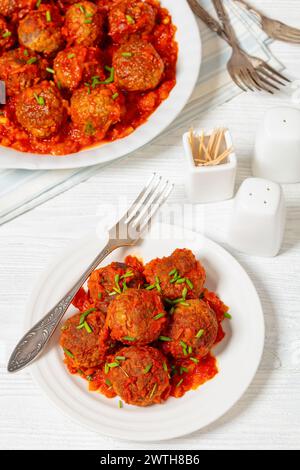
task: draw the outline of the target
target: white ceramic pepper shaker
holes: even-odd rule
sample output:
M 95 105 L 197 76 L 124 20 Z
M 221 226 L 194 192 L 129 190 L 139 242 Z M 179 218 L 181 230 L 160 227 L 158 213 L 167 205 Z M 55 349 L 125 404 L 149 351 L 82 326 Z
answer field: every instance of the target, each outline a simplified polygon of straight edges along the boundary
M 228 242 L 231 246 L 247 254 L 265 257 L 274 257 L 279 253 L 282 243 L 284 232 L 286 215 L 284 195 L 280 185 L 269 180 L 258 178 L 249 178 L 244 181 L 239 189 L 235 199 L 230 228 Z
M 279 106 L 268 110 L 265 115 L 263 123 L 260 126 L 256 138 L 253 163 L 252 167 L 253 175 L 259 177 L 266 178 L 279 183 L 295 183 L 300 182 L 300 110 L 289 106 Z

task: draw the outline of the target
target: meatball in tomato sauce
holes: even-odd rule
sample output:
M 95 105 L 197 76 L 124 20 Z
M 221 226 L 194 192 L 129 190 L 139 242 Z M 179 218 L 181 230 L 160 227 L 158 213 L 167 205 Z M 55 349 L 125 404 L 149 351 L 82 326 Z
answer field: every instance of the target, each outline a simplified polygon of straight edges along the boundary
M 72 121 L 78 129 L 87 136 L 105 136 L 110 126 L 118 122 L 121 117 L 121 107 L 117 99 L 115 99 L 115 88 L 108 86 L 102 85 L 94 88 L 87 87 L 85 86 L 75 91 L 71 99 L 71 106 L 70 110 Z
M 33 136 L 40 139 L 51 137 L 57 133 L 63 124 L 66 117 L 66 112 L 64 103 L 57 89 L 53 83 L 45 81 L 33 87 L 24 90 L 18 97 L 16 103 L 16 116 L 19 123 Z
M 104 20 L 101 12 L 97 5 L 88 1 L 82 1 L 70 6 L 66 13 L 64 30 L 64 34 L 68 42 L 67 43 L 88 46 L 97 45 L 102 38 Z
M 167 299 L 173 300 L 181 298 L 187 299 L 194 298 L 198 298 L 202 292 L 206 278 L 206 274 L 204 268 L 191 251 L 187 249 L 176 249 L 171 256 L 160 259 L 154 259 L 145 266 L 144 274 L 148 283 L 152 286 L 159 284 L 162 296 Z
M 18 48 L 5 52 L 0 58 L 0 79 L 4 81 L 6 86 L 6 92 L 8 96 L 16 95 L 25 89 L 34 85 L 41 81 L 46 75 L 45 70 L 47 66 L 47 62 L 36 54 L 23 48 Z
M 130 345 L 145 345 L 157 340 L 167 320 L 167 316 L 160 296 L 155 292 L 142 289 L 128 289 L 111 302 L 108 308 L 107 316 L 105 326 L 110 332 L 111 339 Z
M 195 299 L 177 305 L 163 334 L 169 340 L 162 343 L 162 348 L 165 354 L 169 354 L 177 359 L 182 359 L 193 356 L 200 358 L 207 355 L 216 341 L 218 332 L 218 324 L 216 316 L 213 310 L 203 300 Z
M 68 319 L 62 328 L 60 340 L 60 344 L 64 350 L 65 354 L 68 359 L 72 359 L 74 366 L 89 368 L 95 367 L 100 365 L 102 361 L 99 346 L 99 335 L 104 325 L 105 317 L 103 313 L 91 310 L 75 315 Z
M 162 353 L 156 349 L 148 346 L 140 347 L 132 346 L 119 350 L 115 355 L 108 358 L 107 363 L 114 364 L 120 364 L 120 366 L 109 368 L 107 376 L 111 383 L 114 391 L 118 395 L 128 404 L 144 407 L 164 402 L 169 397 L 170 389 L 169 375 L 166 360 Z
M 157 11 L 155 7 L 143 1 L 125 0 L 118 0 L 114 2 L 109 11 L 109 34 L 115 43 L 120 43 L 126 41 L 130 35 L 135 34 L 150 33 L 154 27 L 156 18 Z
M 63 47 L 64 43 L 61 31 L 62 20 L 57 8 L 50 5 L 41 5 L 39 9 L 35 11 L 31 11 L 22 21 L 21 19 L 18 29 L 18 35 L 20 44 L 34 51 L 48 55 L 51 55 Z
M 164 70 L 164 64 L 161 58 L 153 46 L 148 42 L 138 39 L 134 39 L 123 44 L 115 53 L 113 57 L 113 64 L 115 72 L 115 82 L 118 87 L 129 92 L 147 91 L 156 88 L 162 79 Z
M 89 296 L 93 303 L 102 305 L 105 302 L 109 302 L 114 299 L 115 296 L 119 295 L 127 289 L 130 288 L 141 288 L 145 282 L 145 279 L 141 271 L 138 267 L 132 266 L 124 263 L 114 262 L 107 266 L 94 271 L 91 275 L 88 281 Z
M 0 14 L 4 16 L 10 16 L 16 12 L 17 12 L 24 9 L 28 10 L 33 8 L 36 5 L 37 1 L 35 0 L 0 0 Z

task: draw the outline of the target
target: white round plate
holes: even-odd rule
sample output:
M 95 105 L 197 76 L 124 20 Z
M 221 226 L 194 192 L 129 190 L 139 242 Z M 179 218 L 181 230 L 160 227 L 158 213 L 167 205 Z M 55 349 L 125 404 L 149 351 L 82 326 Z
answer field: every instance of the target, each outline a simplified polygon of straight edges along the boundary
M 116 438 L 138 441 L 156 441 L 174 438 L 193 432 L 213 422 L 230 409 L 240 398 L 251 382 L 259 365 L 264 345 L 264 320 L 261 305 L 254 286 L 244 270 L 233 257 L 217 244 L 199 234 L 167 225 L 159 224 L 153 232 L 157 237 L 149 236 L 136 247 L 118 250 L 104 261 L 106 265 L 115 260 L 123 260 L 128 253 L 139 256 L 146 262 L 152 258 L 170 255 L 175 248 L 190 248 L 204 265 L 207 272 L 207 287 L 217 292 L 230 309 L 232 320 L 225 320 L 226 338 L 214 351 L 218 361 L 219 373 L 214 379 L 194 391 L 190 391 L 180 399 L 170 398 L 166 403 L 146 408 L 124 405 L 123 409 L 118 409 L 118 399 L 108 399 L 97 393 L 88 392 L 86 382 L 79 377 L 70 375 L 64 366 L 62 349 L 58 346 L 59 330 L 54 335 L 46 351 L 31 367 L 33 377 L 51 400 L 59 409 L 80 423 L 99 433 Z M 103 246 L 106 240 L 101 240 L 95 235 L 91 235 L 78 243 L 51 267 L 42 277 L 29 303 L 27 314 L 26 330 L 38 321 L 65 293 Z M 67 313 L 68 317 L 76 311 L 72 306 Z
M 0 168 L 13 168 L 37 170 L 54 169 L 65 169 L 91 166 L 96 164 L 109 162 L 131 153 L 149 142 L 165 130 L 179 114 L 189 100 L 197 80 L 201 63 L 202 54 L 201 39 L 198 26 L 194 15 L 185 0 L 176 1 L 172 0 L 161 0 L 161 4 L 169 10 L 172 15 L 173 21 L 177 28 L 176 39 L 179 46 L 179 51 L 177 71 L 177 83 L 170 95 L 150 117 L 147 122 L 138 128 L 128 137 L 87 150 L 65 156 L 52 156 L 24 153 L 0 146 Z

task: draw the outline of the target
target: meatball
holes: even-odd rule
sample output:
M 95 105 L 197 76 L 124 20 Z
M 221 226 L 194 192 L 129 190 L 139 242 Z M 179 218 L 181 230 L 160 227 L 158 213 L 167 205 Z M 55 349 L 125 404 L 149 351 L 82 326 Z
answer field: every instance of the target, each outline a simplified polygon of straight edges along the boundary
M 166 360 L 160 351 L 148 346 L 140 347 L 133 346 L 126 348 L 126 347 L 118 351 L 116 355 L 109 357 L 107 363 L 121 365 L 118 367 L 109 367 L 108 377 L 116 394 L 120 396 L 126 403 L 138 406 L 147 406 L 161 403 L 168 398 L 170 391 L 170 386 L 168 370 Z
M 103 313 L 91 310 L 82 313 L 78 313 L 67 320 L 62 329 L 60 340 L 60 344 L 63 348 L 67 357 L 71 357 L 77 366 L 88 368 L 99 366 L 102 361 L 99 348 L 99 335 L 104 325 L 105 317 Z
M 173 252 L 171 256 L 160 259 L 154 259 L 145 266 L 144 274 L 148 283 L 153 287 L 159 283 L 161 291 L 163 297 L 172 300 L 178 299 L 183 297 L 188 299 L 193 298 L 198 298 L 202 292 L 206 278 L 206 274 L 203 267 L 190 250 L 184 249 L 178 249 Z
M 172 341 L 166 341 L 162 343 L 162 348 L 165 354 L 169 354 L 178 359 L 182 359 L 193 356 L 200 358 L 207 355 L 217 339 L 218 329 L 218 324 L 215 313 L 211 309 L 206 302 L 198 299 L 194 299 L 177 305 L 171 318 L 169 323 L 163 333 L 164 336 Z
M 16 103 L 16 116 L 19 123 L 30 133 L 35 137 L 40 138 L 45 138 L 50 137 L 58 132 L 64 121 L 66 116 L 64 105 L 64 103 L 54 84 L 45 81 L 31 88 L 25 89 L 18 97 Z
M 114 262 L 108 266 L 98 269 L 92 273 L 88 281 L 89 296 L 93 302 L 98 306 L 111 301 L 116 296 L 128 288 L 141 288 L 145 281 L 145 278 L 139 270 L 124 263 Z
M 68 43 L 73 43 L 86 46 L 91 46 L 99 42 L 102 36 L 103 26 L 103 18 L 99 8 L 95 4 L 88 1 L 83 1 L 70 6 L 66 13 L 64 30 L 64 34 L 68 41 Z
M 111 339 L 119 341 L 125 344 L 145 345 L 157 340 L 167 320 L 167 316 L 161 298 L 156 292 L 132 288 L 127 290 L 112 301 L 108 308 L 105 326 L 110 332 Z
M 21 19 L 18 29 L 18 35 L 20 44 L 34 51 L 46 54 L 47 55 L 51 55 L 63 47 L 64 41 L 61 32 L 61 27 L 62 21 L 57 9 L 55 7 L 48 5 L 41 5 L 39 9 L 35 11 L 31 11 L 22 21 Z
M 130 35 L 140 33 L 138 34 L 151 32 L 154 27 L 156 18 L 157 11 L 154 6 L 144 2 L 145 1 L 121 0 L 117 0 L 110 9 L 108 19 L 109 17 L 109 34 L 112 38 L 114 42 L 119 43 L 123 42 L 128 39 Z
M 16 95 L 26 88 L 30 87 L 38 83 L 41 79 L 45 78 L 45 70 L 47 66 L 45 60 L 23 48 L 19 48 L 4 53 L 0 58 L 0 79 L 4 81 L 6 85 L 6 92 L 8 96 Z
M 13 45 L 15 41 L 15 36 L 13 33 L 12 27 L 8 24 L 6 20 L 0 16 L 0 52 L 10 49 Z
M 115 71 L 115 82 L 117 86 L 124 90 L 133 92 L 136 91 L 144 91 L 154 89 L 160 82 L 162 78 L 164 70 L 164 64 L 158 53 L 150 43 L 137 39 L 135 39 L 125 43 L 114 53 L 113 60 L 113 64 Z
M 0 0 L 0 14 L 7 17 L 20 10 L 27 9 L 31 9 L 36 4 L 36 0 Z
M 73 123 L 87 136 L 95 136 L 95 135 L 104 137 L 110 126 L 118 122 L 121 117 L 121 108 L 118 102 L 115 98 L 115 92 L 111 87 L 102 85 L 94 88 L 86 87 L 81 88 L 75 91 L 72 97 L 70 112 Z

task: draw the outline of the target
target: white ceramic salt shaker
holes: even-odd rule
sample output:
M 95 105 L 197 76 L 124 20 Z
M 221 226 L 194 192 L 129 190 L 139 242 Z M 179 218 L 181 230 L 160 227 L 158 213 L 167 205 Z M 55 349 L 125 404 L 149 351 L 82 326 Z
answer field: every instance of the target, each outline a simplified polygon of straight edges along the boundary
M 188 198 L 192 203 L 207 203 L 227 200 L 233 197 L 234 191 L 237 168 L 237 158 L 235 153 L 231 152 L 227 159 L 227 162 L 214 166 L 196 166 L 194 159 L 190 142 L 190 133 L 183 134 L 183 143 L 185 154 L 186 164 L 185 187 Z M 231 133 L 227 130 L 224 135 L 226 144 L 226 148 L 233 148 Z M 204 132 L 205 137 L 211 135 L 213 131 Z
M 274 257 L 279 253 L 282 243 L 284 232 L 286 215 L 284 195 L 280 185 L 271 181 L 260 178 L 248 178 L 243 182 L 236 195 L 229 232 L 228 242 L 231 246 L 244 253 L 256 256 L 269 257 Z
M 252 167 L 253 175 L 259 177 L 266 178 L 279 183 L 295 183 L 300 182 L 300 110 L 289 106 L 280 106 L 268 110 L 265 115 L 263 123 L 259 127 L 256 138 L 253 163 Z

